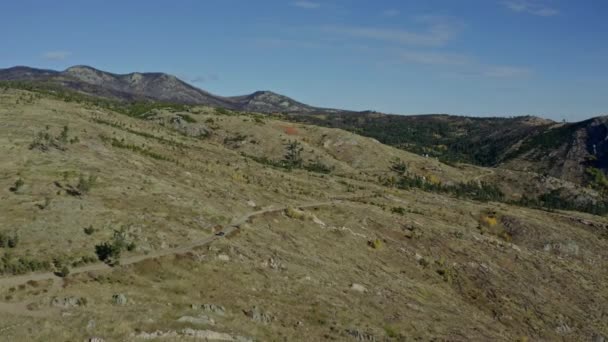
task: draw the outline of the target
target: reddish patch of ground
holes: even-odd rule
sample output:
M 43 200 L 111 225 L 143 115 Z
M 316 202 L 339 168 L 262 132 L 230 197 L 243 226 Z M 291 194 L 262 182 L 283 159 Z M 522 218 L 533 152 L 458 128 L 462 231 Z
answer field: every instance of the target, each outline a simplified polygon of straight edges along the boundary
M 297 129 L 297 128 L 289 126 L 284 126 L 283 129 L 284 129 L 284 133 L 288 135 L 298 135 L 299 133 Z

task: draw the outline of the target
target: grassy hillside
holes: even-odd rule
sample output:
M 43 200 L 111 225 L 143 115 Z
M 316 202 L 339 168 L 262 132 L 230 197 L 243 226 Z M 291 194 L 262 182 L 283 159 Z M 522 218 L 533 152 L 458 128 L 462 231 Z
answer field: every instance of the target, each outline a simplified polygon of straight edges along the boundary
M 540 210 L 507 204 L 510 193 L 503 189 L 503 202 L 480 200 L 481 189 L 491 193 L 496 180 L 507 177 L 499 171 L 464 165 L 453 167 L 338 129 L 333 129 L 204 107 L 177 107 L 157 104 L 135 112 L 94 102 L 0 87 L 0 262 L 0 328 L 3 338 L 13 341 L 84 340 L 99 337 L 107 341 L 124 340 L 206 338 L 212 340 L 347 340 L 587 340 L 608 333 L 607 251 L 608 218 L 575 212 Z M 510 173 L 512 179 L 524 179 L 529 173 Z M 525 192 L 524 180 L 512 192 Z
M 502 118 L 485 118 L 463 117 L 444 115 L 433 115 L 411 116 L 389 115 L 369 113 L 359 113 L 331 115 L 291 115 L 288 119 L 324 126 L 341 128 L 374 138 L 385 144 L 408 150 L 418 154 L 426 154 L 450 162 L 463 162 L 487 166 L 494 166 L 501 162 L 505 154 L 509 152 L 515 143 L 529 136 L 534 136 L 551 125 L 551 121 L 530 117 Z

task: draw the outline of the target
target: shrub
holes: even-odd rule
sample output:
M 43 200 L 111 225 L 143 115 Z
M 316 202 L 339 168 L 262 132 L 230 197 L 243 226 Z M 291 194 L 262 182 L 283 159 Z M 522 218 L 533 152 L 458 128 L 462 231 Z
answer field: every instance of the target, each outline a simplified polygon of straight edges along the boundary
M 48 208 L 50 205 L 52 201 L 51 197 L 47 196 L 45 196 L 44 201 L 42 204 L 36 204 L 36 205 L 40 210 L 44 210 Z
M 95 231 L 95 230 L 91 224 L 89 227 L 85 227 L 83 230 L 86 235 L 92 235 Z
M 498 222 L 497 218 L 493 215 L 482 215 L 480 218 L 480 223 L 485 226 L 490 227 L 496 226 Z
M 78 191 L 82 192 L 81 193 L 85 194 L 89 193 L 95 184 L 97 180 L 97 177 L 93 175 L 89 175 L 88 178 L 81 174 L 79 178 L 79 181 L 76 187 Z
M 400 174 L 404 174 L 407 170 L 407 166 L 401 159 L 397 158 L 396 158 L 391 161 L 391 164 L 390 168 L 391 170 Z
M 327 174 L 331 172 L 332 168 L 322 163 L 318 159 L 313 162 L 305 165 L 304 164 L 303 168 L 308 171 Z
M 305 220 L 307 217 L 306 212 L 302 210 L 297 209 L 292 207 L 288 207 L 285 211 L 285 213 L 289 218 L 301 220 Z
M 180 114 L 176 115 L 188 123 L 195 123 L 198 121 L 191 116 L 187 114 L 180 113 Z
M 113 244 L 108 242 L 104 242 L 95 246 L 95 252 L 99 260 L 108 264 L 112 265 L 120 259 L 121 250 Z
M 15 183 L 14 186 L 9 189 L 12 192 L 16 192 L 20 190 L 25 184 L 25 181 L 24 183 L 23 179 L 19 178 Z
M 113 235 L 112 240 L 99 244 L 95 246 L 95 252 L 99 260 L 104 262 L 111 266 L 118 265 L 120 257 L 123 250 L 133 251 L 136 246 L 134 242 L 128 242 L 126 233 L 123 227 L 121 230 L 115 230 Z
M 69 267 L 64 265 L 59 271 L 55 273 L 58 276 L 63 278 L 68 276 L 70 274 L 70 270 Z
M 382 246 L 382 241 L 379 239 L 374 239 L 376 240 L 372 240 L 368 241 L 368 246 L 374 249 L 380 249 Z
M 301 143 L 296 140 L 290 141 L 286 144 L 286 151 L 284 156 L 283 163 L 287 168 L 298 168 L 302 167 L 302 160 L 301 153 L 303 150 Z
M 11 235 L 3 233 L 0 233 L 0 248 L 14 248 L 18 245 L 19 241 L 19 237 L 17 233 L 16 232 Z
M 69 129 L 67 125 L 65 126 L 64 126 L 58 138 L 59 142 L 63 143 L 64 144 L 68 143 L 68 135 Z
M 65 151 L 66 149 L 65 145 L 69 142 L 73 143 L 78 141 L 78 137 L 75 137 L 70 140 L 68 136 L 69 129 L 67 125 L 63 127 L 62 131 L 58 137 L 53 137 L 49 132 L 49 127 L 47 124 L 45 132 L 38 132 L 35 136 L 33 141 L 28 148 L 33 149 L 37 149 L 44 152 L 49 151 L 52 147 L 61 151 Z
M 230 111 L 226 109 L 221 107 L 217 107 L 216 109 L 215 107 L 215 113 L 221 115 L 231 115 L 234 114 Z
M 406 211 L 406 209 L 402 207 L 393 207 L 392 209 L 391 207 L 391 212 L 394 213 L 401 215 L 405 215 Z

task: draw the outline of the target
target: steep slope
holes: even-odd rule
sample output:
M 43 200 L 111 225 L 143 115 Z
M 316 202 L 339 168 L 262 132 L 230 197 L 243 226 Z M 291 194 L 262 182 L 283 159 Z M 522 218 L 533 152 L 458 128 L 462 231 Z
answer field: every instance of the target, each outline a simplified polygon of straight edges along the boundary
M 415 115 L 411 116 L 391 115 L 374 112 L 357 113 L 326 115 L 294 115 L 288 116 L 291 120 L 344 129 L 375 138 L 383 143 L 405 149 L 420 154 L 428 154 L 433 157 L 438 157 L 444 160 L 466 162 L 486 166 L 494 166 L 500 163 L 506 154 L 512 149 L 514 144 L 523 139 L 543 131 L 555 122 L 534 117 L 498 118 L 483 118 L 443 115 Z
M 555 125 L 537 135 L 523 139 L 511 152 L 506 158 L 502 166 L 516 170 L 528 170 L 549 175 L 574 182 L 581 183 L 589 178 L 590 167 L 604 172 L 608 171 L 608 117 L 598 117 L 577 123 Z
M 391 115 L 369 112 L 361 113 L 322 115 L 313 114 L 288 116 L 289 120 L 330 127 L 341 128 L 377 139 L 381 142 L 420 154 L 439 158 L 444 161 L 469 163 L 521 171 L 529 171 L 558 178 L 563 180 L 586 185 L 591 181 L 602 184 L 608 169 L 608 117 L 599 117 L 576 123 L 559 123 L 530 116 L 510 118 L 478 118 L 443 115 L 408 116 Z

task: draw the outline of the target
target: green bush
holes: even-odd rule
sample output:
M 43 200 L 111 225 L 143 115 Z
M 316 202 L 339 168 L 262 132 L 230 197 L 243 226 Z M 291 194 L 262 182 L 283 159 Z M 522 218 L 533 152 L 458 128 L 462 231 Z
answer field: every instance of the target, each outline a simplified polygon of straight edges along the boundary
M 285 167 L 290 169 L 293 168 L 301 168 L 303 164 L 301 155 L 303 148 L 300 142 L 296 140 L 290 141 L 285 145 L 286 151 L 283 159 L 283 163 Z
M 127 241 L 127 235 L 125 229 L 121 228 L 120 230 L 114 230 L 113 236 L 110 241 L 104 242 L 95 246 L 95 252 L 101 262 L 102 261 L 111 266 L 117 265 L 119 261 L 122 251 L 126 250 L 129 251 L 133 251 L 136 247 L 135 243 Z

